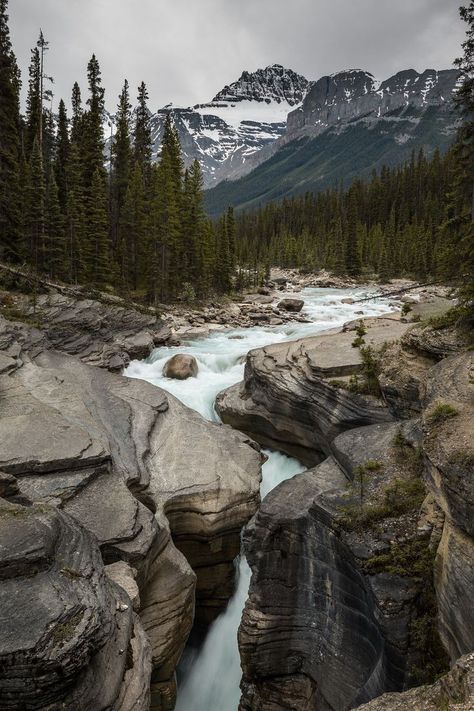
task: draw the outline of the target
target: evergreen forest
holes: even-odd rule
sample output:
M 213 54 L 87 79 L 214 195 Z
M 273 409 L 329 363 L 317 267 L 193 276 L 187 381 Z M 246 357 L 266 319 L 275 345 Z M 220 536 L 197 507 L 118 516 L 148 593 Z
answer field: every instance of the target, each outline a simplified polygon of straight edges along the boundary
M 32 50 L 28 78 L 22 80 L 12 46 L 8 23 L 8 0 L 0 0 L 0 260 L 10 264 L 24 266 L 52 280 L 110 290 L 150 304 L 199 299 L 239 290 L 264 278 L 270 266 L 296 267 L 308 270 L 328 269 L 337 274 L 355 277 L 376 276 L 383 281 L 406 275 L 421 280 L 444 280 L 465 283 L 463 292 L 472 308 L 474 261 L 474 2 L 460 11 L 468 27 L 462 57 L 456 61 L 462 80 L 458 96 L 459 130 L 456 143 L 446 155 L 413 155 L 409 163 L 396 168 L 384 168 L 367 182 L 357 180 L 350 186 L 338 186 L 318 194 L 306 194 L 235 215 L 231 207 L 217 221 L 211 221 L 204 212 L 202 171 L 197 160 L 185 168 L 177 133 L 168 115 L 158 161 L 152 162 L 152 142 L 147 87 L 143 82 L 134 93 L 126 80 L 117 103 L 114 135 L 109 146 L 104 139 L 105 95 L 98 58 L 92 55 L 87 67 L 85 93 L 75 81 L 69 102 L 61 99 L 53 110 L 52 83 L 47 73 L 48 43 L 42 32 Z M 21 81 L 27 81 L 27 99 L 24 113 L 20 108 Z

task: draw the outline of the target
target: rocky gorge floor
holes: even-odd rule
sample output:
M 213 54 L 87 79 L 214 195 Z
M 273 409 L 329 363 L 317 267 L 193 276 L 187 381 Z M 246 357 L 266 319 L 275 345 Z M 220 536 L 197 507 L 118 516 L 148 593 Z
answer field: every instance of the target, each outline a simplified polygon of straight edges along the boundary
M 444 290 L 415 289 L 409 318 L 366 319 L 365 344 L 384 351 L 377 377 L 381 393 L 363 393 L 366 365 L 361 349 L 352 347 L 357 323 L 340 332 L 274 345 L 248 354 L 244 383 L 220 394 L 217 404 L 222 419 L 235 429 L 210 423 L 158 387 L 118 375 L 131 358 L 145 358 L 155 346 L 233 326 L 305 319 L 303 314 L 277 307 L 280 300 L 295 298 L 310 278 L 273 275 L 268 294 L 254 294 L 235 304 L 157 316 L 109 299 L 104 302 L 53 291 L 39 295 L 34 310 L 29 299 L 16 299 L 14 311 L 22 320 L 0 317 L 0 592 L 2 607 L 0 709 L 96 709 L 173 711 L 176 694 L 175 670 L 195 616 L 208 625 L 225 606 L 234 588 L 234 560 L 240 548 L 240 532 L 249 520 L 244 545 L 254 573 L 239 635 L 243 673 L 241 711 L 344 711 L 377 697 L 367 708 L 382 711 L 445 709 L 471 711 L 474 635 L 471 597 L 474 579 L 472 463 L 473 355 L 452 333 L 407 323 L 415 316 L 438 310 Z M 257 442 L 296 455 L 311 469 L 271 491 L 259 510 L 261 456 Z M 444 672 L 453 663 L 451 674 L 425 689 L 382 695 Z

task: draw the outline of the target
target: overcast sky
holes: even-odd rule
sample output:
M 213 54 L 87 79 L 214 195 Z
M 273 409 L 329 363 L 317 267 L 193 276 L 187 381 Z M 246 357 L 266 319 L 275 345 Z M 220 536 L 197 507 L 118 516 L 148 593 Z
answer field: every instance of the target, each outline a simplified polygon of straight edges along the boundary
M 459 0 L 10 0 L 10 22 L 14 46 L 26 84 L 30 52 L 41 27 L 50 43 L 46 71 L 55 77 L 55 97 L 68 99 L 75 79 L 86 90 L 85 70 L 88 59 L 95 51 L 102 69 L 107 107 L 113 109 L 124 78 L 128 79 L 134 91 L 141 79 L 148 84 L 151 108 L 156 109 L 170 102 L 180 105 L 188 105 L 209 100 L 225 85 L 238 78 L 244 69 L 253 70 L 275 63 L 282 64 L 312 79 L 343 69 L 357 67 L 369 70 L 379 78 L 386 78 L 400 69 L 451 68 L 454 57 L 458 56 L 465 29 L 458 16 Z

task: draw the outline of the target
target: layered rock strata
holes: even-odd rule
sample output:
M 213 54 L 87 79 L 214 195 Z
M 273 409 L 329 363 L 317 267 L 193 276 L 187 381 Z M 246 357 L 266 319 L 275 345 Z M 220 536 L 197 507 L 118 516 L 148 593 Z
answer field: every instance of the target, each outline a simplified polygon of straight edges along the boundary
M 401 694 L 386 694 L 365 705 L 358 707 L 358 711 L 437 711 L 442 708 L 451 711 L 471 711 L 474 707 L 474 654 L 471 653 L 457 660 L 451 671 L 432 685 L 413 689 Z
M 357 349 L 350 347 L 355 334 L 350 326 L 341 333 L 273 346 L 249 353 L 244 383 L 220 394 L 217 406 L 223 420 L 312 464 L 329 454 L 323 463 L 272 491 L 245 532 L 246 550 L 252 570 L 250 591 L 239 633 L 243 671 L 241 711 L 345 711 L 389 691 L 433 680 L 451 662 L 474 649 L 472 604 L 474 558 L 471 503 L 474 454 L 472 445 L 474 358 L 471 351 L 458 353 L 463 344 L 446 330 L 437 343 L 433 330 L 401 324 L 380 325 L 369 327 L 365 341 L 374 346 L 401 338 L 401 343 L 385 346 L 376 369 L 379 391 L 377 399 L 353 391 L 361 385 L 352 378 L 365 371 Z M 402 709 L 403 697 L 393 695 L 374 709 Z M 434 696 L 420 691 L 407 696 L 423 710 Z
M 315 468 L 283 484 L 267 496 L 245 533 L 245 549 L 253 572 L 249 599 L 246 605 L 239 634 L 243 671 L 241 711 L 326 710 L 344 711 L 391 689 L 401 689 L 415 674 L 421 658 L 426 662 L 426 639 L 417 646 L 413 641 L 413 629 L 429 623 L 425 611 L 426 582 L 413 558 L 433 560 L 430 544 L 435 525 L 427 525 L 419 510 L 426 493 L 417 471 L 405 467 L 404 457 L 416 455 L 413 446 L 420 441 L 420 430 L 412 423 L 405 424 L 401 435 L 397 423 L 357 428 L 338 436 L 333 442 L 334 455 Z M 400 436 L 412 441 L 401 449 L 395 443 Z
M 150 704 L 151 649 L 149 641 L 125 591 L 106 576 L 99 549 L 94 536 L 63 512 L 45 505 L 25 507 L 0 499 L 0 596 L 2 611 L 0 705 L 1 709 L 45 709 L 49 710 L 94 708 L 98 711 L 112 708 L 117 711 L 148 711 Z
M 351 329 L 346 332 L 317 336 L 296 341 L 276 344 L 250 352 L 247 357 L 244 382 L 230 388 L 219 395 L 216 402 L 216 409 L 224 422 L 247 433 L 258 441 L 295 456 L 308 465 L 318 464 L 331 452 L 330 443 L 340 433 L 353 427 L 391 421 L 393 417 L 385 403 L 372 396 L 356 395 L 332 382 L 362 373 L 363 361 L 359 349 L 351 347 L 355 334 Z M 401 337 L 408 325 L 391 318 L 365 320 L 368 327 L 367 344 L 380 347 L 384 342 Z
M 174 672 L 193 622 L 196 594 L 198 615 L 209 621 L 225 605 L 233 590 L 233 560 L 239 548 L 240 530 L 255 511 L 259 500 L 261 454 L 249 443 L 246 436 L 208 422 L 164 392 L 143 381 L 128 379 L 82 363 L 79 359 L 48 349 L 49 341 L 42 331 L 0 320 L 0 388 L 2 403 L 0 414 L 0 464 L 3 495 L 19 503 L 52 506 L 79 522 L 97 542 L 112 579 L 123 579 L 123 587 L 132 594 L 134 578 L 139 592 L 141 622 L 151 645 L 152 687 L 152 709 L 167 711 L 173 709 L 176 691 Z M 140 648 L 140 630 L 131 650 L 144 667 L 147 658 Z M 144 675 L 133 680 L 133 686 L 149 687 Z M 22 577 L 20 588 L 29 591 L 29 578 Z M 129 569 L 112 567 L 118 563 L 127 564 Z

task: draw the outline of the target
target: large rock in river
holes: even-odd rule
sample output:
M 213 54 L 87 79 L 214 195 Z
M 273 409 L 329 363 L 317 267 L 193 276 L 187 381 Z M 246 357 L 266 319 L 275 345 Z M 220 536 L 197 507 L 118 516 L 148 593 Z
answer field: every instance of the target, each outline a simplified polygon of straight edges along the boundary
M 198 365 L 196 360 L 193 356 L 185 354 L 176 354 L 167 361 L 163 369 L 163 375 L 168 378 L 183 380 L 187 379 L 190 377 L 196 377 L 198 373 Z
M 297 313 L 301 311 L 304 305 L 304 301 L 300 299 L 292 298 L 286 298 L 281 300 L 278 304 L 278 309 L 286 311 L 291 312 Z

